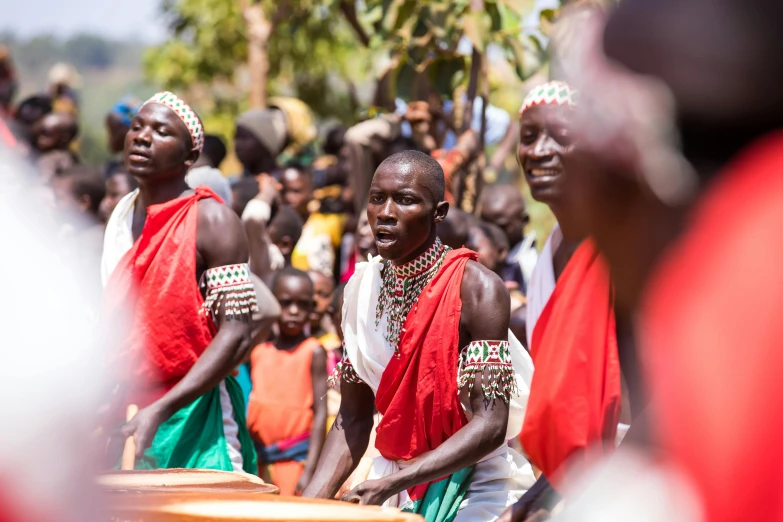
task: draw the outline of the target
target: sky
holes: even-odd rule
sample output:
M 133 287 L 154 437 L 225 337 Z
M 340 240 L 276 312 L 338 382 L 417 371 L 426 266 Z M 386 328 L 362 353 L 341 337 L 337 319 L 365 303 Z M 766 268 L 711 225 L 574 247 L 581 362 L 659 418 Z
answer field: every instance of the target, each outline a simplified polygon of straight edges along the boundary
M 161 0 L 10 0 L 4 8 L 5 13 L 0 19 L 0 32 L 11 31 L 21 36 L 28 36 L 40 34 L 55 34 L 63 36 L 86 32 L 118 39 L 135 39 L 151 43 L 163 40 L 165 33 L 165 27 L 158 11 Z M 10 16 L 7 10 L 10 6 Z

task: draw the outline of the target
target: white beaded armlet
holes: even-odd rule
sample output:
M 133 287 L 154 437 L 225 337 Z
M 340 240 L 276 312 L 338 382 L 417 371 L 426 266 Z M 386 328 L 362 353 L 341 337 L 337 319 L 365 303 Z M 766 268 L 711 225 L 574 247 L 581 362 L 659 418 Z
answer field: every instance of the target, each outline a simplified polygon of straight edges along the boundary
M 201 313 L 208 315 L 216 322 L 221 305 L 224 305 L 226 319 L 240 319 L 244 317 L 249 317 L 250 313 L 259 311 L 256 294 L 250 278 L 250 271 L 247 263 L 232 265 L 227 265 L 206 270 L 202 276 L 201 283 L 202 288 L 206 288 L 205 300 L 201 308 Z

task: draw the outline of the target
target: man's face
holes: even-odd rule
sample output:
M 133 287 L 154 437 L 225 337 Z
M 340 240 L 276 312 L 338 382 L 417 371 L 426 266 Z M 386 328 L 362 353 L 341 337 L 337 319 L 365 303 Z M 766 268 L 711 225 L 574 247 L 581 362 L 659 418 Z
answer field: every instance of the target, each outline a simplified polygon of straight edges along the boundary
M 520 121 L 520 139 L 517 152 L 518 159 L 530 188 L 533 198 L 551 206 L 560 207 L 564 206 L 565 188 L 563 159 L 573 152 L 572 131 L 568 124 L 569 108 L 555 105 L 538 105 L 525 110 Z
M 302 277 L 282 275 L 277 279 L 274 289 L 274 295 L 281 308 L 280 316 L 278 323 L 281 333 L 286 336 L 293 337 L 300 335 L 303 331 L 313 308 L 313 294 L 309 281 Z
M 247 170 L 254 170 L 256 166 L 267 162 L 271 155 L 251 131 L 241 125 L 237 125 L 235 133 L 234 142 L 235 151 L 237 158 Z M 262 172 L 250 172 L 255 175 L 262 174 Z
M 125 139 L 125 164 L 130 174 L 138 179 L 163 179 L 180 175 L 190 167 L 198 156 L 198 152 L 193 149 L 191 137 L 187 128 L 180 118 L 169 108 L 158 103 L 148 103 L 142 107 L 133 120 Z
M 324 315 L 328 311 L 331 304 L 334 288 L 334 283 L 333 279 L 319 272 L 312 271 L 308 273 L 314 287 L 314 295 L 315 305 L 313 310 L 310 315 L 310 322 L 314 325 L 318 325 Z
M 492 199 L 488 198 L 482 202 L 480 219 L 486 222 L 493 224 L 501 229 L 505 234 L 508 239 L 510 245 L 514 246 L 522 240 L 524 236 L 524 228 L 529 220 L 521 194 L 515 193 Z
M 308 205 L 313 198 L 312 188 L 309 178 L 299 171 L 295 169 L 289 168 L 284 171 L 281 178 L 282 188 L 282 195 L 284 202 L 296 210 L 302 217 L 306 217 L 308 213 Z
M 489 237 L 478 227 L 472 227 L 469 234 L 469 248 L 477 252 L 479 255 L 478 261 L 487 268 L 495 273 L 497 269 L 500 261 L 499 250 Z
M 35 146 L 37 150 L 44 152 L 58 148 L 61 141 L 61 123 L 56 114 L 50 113 L 37 122 L 34 126 L 33 130 L 35 137 Z
M 384 163 L 376 170 L 370 189 L 367 216 L 374 235 L 379 254 L 385 259 L 398 264 L 406 263 L 414 258 L 429 238 L 436 223 L 443 220 L 443 216 L 436 216 L 436 210 L 430 190 L 421 180 L 421 174 L 417 173 L 414 166 L 407 164 Z

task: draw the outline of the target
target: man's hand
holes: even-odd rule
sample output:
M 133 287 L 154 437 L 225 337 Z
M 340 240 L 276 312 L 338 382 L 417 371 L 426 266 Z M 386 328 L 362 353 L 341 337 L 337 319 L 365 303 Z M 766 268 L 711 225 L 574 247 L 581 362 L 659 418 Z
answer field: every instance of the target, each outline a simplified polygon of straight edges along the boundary
M 381 505 L 391 496 L 382 480 L 367 480 L 356 487 L 351 491 L 342 496 L 342 501 L 365 505 Z
M 511 505 L 497 520 L 497 522 L 542 522 L 550 519 L 550 513 L 544 509 L 540 509 L 529 515 L 528 514 L 527 510 L 518 508 L 517 505 Z
M 136 458 L 138 459 L 142 457 L 146 449 L 151 446 L 154 437 L 159 427 L 167 418 L 162 409 L 154 403 L 153 404 L 141 410 L 127 423 L 122 427 L 121 432 L 124 438 L 134 436 L 136 444 Z

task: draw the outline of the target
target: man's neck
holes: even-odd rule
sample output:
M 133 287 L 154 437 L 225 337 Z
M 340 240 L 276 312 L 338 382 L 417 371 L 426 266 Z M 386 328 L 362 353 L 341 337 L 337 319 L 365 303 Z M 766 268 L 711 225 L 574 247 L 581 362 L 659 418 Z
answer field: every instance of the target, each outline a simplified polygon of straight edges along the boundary
M 151 205 L 160 204 L 178 198 L 189 188 L 183 176 L 162 182 L 142 182 L 139 186 L 139 190 L 140 200 L 145 208 Z
M 430 236 L 423 244 L 410 255 L 398 260 L 390 260 L 390 263 L 396 266 L 400 266 L 408 263 L 414 260 L 429 250 L 435 242 L 437 238 L 436 231 L 435 233 L 434 229 Z

